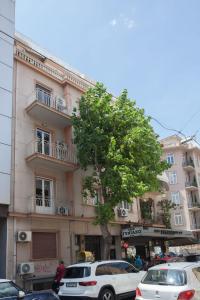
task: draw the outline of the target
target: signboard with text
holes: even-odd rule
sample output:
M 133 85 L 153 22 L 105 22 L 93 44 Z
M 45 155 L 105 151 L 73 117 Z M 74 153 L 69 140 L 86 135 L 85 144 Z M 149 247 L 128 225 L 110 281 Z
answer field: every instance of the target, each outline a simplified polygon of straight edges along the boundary
M 194 238 L 194 237 L 191 231 L 187 231 L 183 230 L 184 231 L 178 230 L 167 229 L 161 228 L 148 227 L 144 227 L 140 226 L 142 227 L 133 227 L 127 228 L 122 230 L 122 238 L 128 238 L 132 237 L 141 236 L 146 237 L 144 236 L 158 237 L 177 238 L 181 238 L 179 237 L 186 238 Z

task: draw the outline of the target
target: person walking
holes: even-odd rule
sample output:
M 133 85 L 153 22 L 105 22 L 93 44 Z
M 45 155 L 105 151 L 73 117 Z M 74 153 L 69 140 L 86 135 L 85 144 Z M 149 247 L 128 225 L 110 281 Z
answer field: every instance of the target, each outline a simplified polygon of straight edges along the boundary
M 139 254 L 138 256 L 137 254 L 135 261 L 135 267 L 140 270 L 142 269 L 143 265 L 142 261 Z
M 52 290 L 57 293 L 58 293 L 59 285 L 62 278 L 64 277 L 65 271 L 64 261 L 62 259 L 59 263 L 59 264 L 56 270 L 56 273 L 53 284 L 52 285 Z

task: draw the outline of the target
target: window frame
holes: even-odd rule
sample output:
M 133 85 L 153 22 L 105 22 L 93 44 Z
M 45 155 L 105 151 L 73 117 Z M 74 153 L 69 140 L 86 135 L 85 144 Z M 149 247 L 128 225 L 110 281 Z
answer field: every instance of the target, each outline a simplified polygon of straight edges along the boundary
M 176 205 L 181 205 L 181 202 L 180 191 L 176 191 L 174 192 L 175 191 L 171 192 L 171 202 Z M 177 197 L 178 194 L 178 199 Z M 173 198 L 174 195 L 174 200 Z
M 174 185 L 178 183 L 177 172 L 175 171 L 170 171 L 169 173 L 168 171 L 169 183 L 170 185 Z
M 170 152 L 172 153 L 167 153 L 166 156 L 166 160 L 168 164 L 173 165 L 175 164 L 175 157 L 174 153 Z
M 52 178 L 48 178 L 40 176 L 35 176 L 35 203 L 36 207 L 42 208 L 45 209 L 52 209 L 54 205 L 53 204 L 54 196 L 55 196 L 54 192 L 55 188 L 55 183 L 53 179 Z M 42 205 L 37 205 L 37 186 L 36 182 L 37 180 L 41 180 L 42 182 Z M 44 204 L 46 199 L 45 198 L 45 181 L 51 182 L 50 183 L 50 198 L 47 200 L 50 201 L 50 206 L 45 206 Z
M 174 222 L 176 226 L 182 226 L 183 224 L 183 217 L 181 213 L 174 213 Z M 175 221 L 178 220 L 178 222 Z M 181 219 L 181 223 L 180 221 Z

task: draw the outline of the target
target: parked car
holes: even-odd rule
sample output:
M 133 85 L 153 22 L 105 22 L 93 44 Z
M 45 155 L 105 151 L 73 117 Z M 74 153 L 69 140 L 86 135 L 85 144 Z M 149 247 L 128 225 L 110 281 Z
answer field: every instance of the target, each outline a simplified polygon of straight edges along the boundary
M 160 258 L 158 257 L 154 259 L 150 262 L 148 263 L 147 268 L 148 270 L 151 267 L 161 264 L 176 262 L 180 262 L 185 261 L 185 259 L 181 257 L 176 256 L 176 257 L 165 256 L 165 257 Z
M 59 293 L 58 294 L 61 300 L 72 299 L 74 300 L 79 299 L 88 299 L 109 300 L 113 300 L 119 297 L 123 298 L 128 297 L 135 298 L 135 291 L 138 284 L 146 272 L 137 270 L 134 266 L 127 262 L 119 260 L 112 260 L 108 261 L 88 262 L 71 265 L 66 268 L 65 276 L 60 283 Z
M 27 292 L 25 291 L 14 283 L 12 281 L 4 279 L 0 279 L 0 299 L 13 300 L 17 300 L 21 299 L 28 300 L 59 300 L 58 296 L 53 292 L 49 291 L 31 291 Z
M 200 263 L 177 262 L 175 263 L 168 263 L 164 265 L 158 265 L 150 268 L 136 290 L 136 300 L 153 300 L 157 299 L 168 300 L 200 300 Z

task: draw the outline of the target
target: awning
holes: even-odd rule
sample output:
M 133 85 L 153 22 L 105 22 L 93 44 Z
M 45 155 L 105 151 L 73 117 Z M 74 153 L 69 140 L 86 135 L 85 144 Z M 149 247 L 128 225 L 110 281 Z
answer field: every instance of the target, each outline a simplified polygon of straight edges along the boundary
M 169 245 L 172 246 L 176 246 L 193 244 L 198 242 L 193 235 L 194 234 L 190 231 L 182 230 L 176 230 L 163 228 L 151 227 L 146 227 L 141 226 L 137 227 L 131 227 L 123 229 L 122 230 L 122 239 L 130 239 L 136 243 L 146 243 L 151 240 L 160 240 L 169 241 Z

